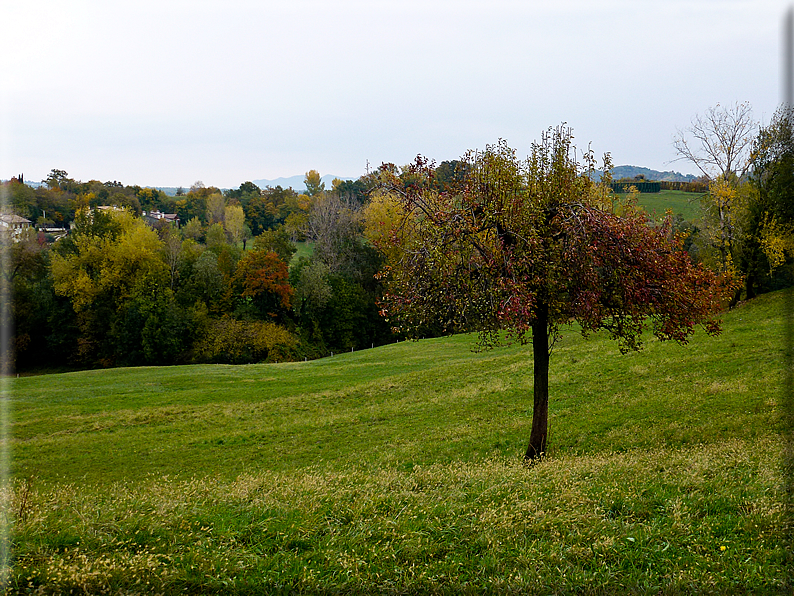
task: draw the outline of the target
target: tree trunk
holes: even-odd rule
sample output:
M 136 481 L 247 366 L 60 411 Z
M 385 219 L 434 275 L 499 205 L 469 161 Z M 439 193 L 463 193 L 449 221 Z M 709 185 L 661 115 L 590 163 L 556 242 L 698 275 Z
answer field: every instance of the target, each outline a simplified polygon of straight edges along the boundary
M 534 396 L 532 426 L 529 444 L 525 456 L 525 460 L 532 460 L 538 458 L 545 453 L 547 440 L 548 412 L 548 382 L 549 360 L 548 333 L 548 306 L 542 303 L 538 308 L 537 318 L 532 326 L 534 367 Z
M 753 269 L 746 274 L 745 280 L 745 292 L 746 300 L 750 300 L 755 298 L 756 294 L 755 287 L 755 275 Z
M 742 288 L 740 287 L 734 291 L 733 297 L 732 297 L 728 306 L 729 309 L 733 309 L 738 303 L 740 300 L 742 292 Z

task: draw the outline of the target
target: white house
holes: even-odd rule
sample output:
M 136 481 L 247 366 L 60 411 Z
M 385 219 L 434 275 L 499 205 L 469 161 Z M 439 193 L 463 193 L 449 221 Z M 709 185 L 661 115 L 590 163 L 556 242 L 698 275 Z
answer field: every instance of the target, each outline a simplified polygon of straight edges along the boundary
M 172 223 L 179 227 L 179 219 L 177 214 L 164 213 L 157 210 L 153 210 L 148 213 L 143 210 L 142 216 L 148 224 L 154 226 L 161 222 L 172 224 Z

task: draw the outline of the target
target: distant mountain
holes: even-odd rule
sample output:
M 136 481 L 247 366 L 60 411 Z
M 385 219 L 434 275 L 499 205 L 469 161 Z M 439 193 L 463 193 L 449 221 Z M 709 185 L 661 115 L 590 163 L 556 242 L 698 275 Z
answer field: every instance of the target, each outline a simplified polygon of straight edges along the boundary
M 252 182 L 261 188 L 281 186 L 282 188 L 286 188 L 290 187 L 297 192 L 301 192 L 307 190 L 304 183 L 305 175 L 298 175 L 289 177 L 282 177 L 270 180 L 265 179 L 253 180 Z M 331 190 L 333 179 L 338 178 L 342 180 L 356 180 L 353 178 L 349 178 L 332 175 L 321 176 L 321 180 L 325 185 L 326 190 Z
M 683 174 L 673 171 L 664 171 L 662 172 L 643 167 L 626 165 L 617 166 L 612 169 L 612 178 L 616 181 L 622 178 L 633 178 L 639 175 L 643 175 L 646 180 L 653 181 L 688 182 L 695 181 L 698 177 L 691 174 Z
M 260 179 L 251 181 L 261 189 L 269 186 L 272 187 L 280 186 L 283 188 L 291 188 L 297 192 L 302 192 L 306 190 L 304 182 L 305 175 L 297 175 L 289 177 L 282 177 L 270 180 L 266 179 Z M 325 183 L 326 190 L 331 190 L 333 179 L 338 178 L 342 180 L 355 180 L 355 178 L 343 177 L 332 175 L 326 175 L 321 177 L 321 181 Z M 177 191 L 178 187 L 150 187 L 162 191 L 169 196 L 175 196 Z M 189 186 L 182 187 L 184 192 L 189 191 Z M 229 189 L 222 188 L 218 190 L 224 191 Z
M 176 196 L 177 191 L 179 187 L 145 187 L 148 188 L 153 188 L 160 191 L 164 192 L 168 196 Z M 189 187 L 181 187 L 185 193 L 189 190 Z

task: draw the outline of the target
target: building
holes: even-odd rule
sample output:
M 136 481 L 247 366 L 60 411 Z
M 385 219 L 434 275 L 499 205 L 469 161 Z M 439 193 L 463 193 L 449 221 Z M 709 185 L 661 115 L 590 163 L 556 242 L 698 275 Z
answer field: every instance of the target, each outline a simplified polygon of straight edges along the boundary
M 15 240 L 19 240 L 24 232 L 26 230 L 31 226 L 31 221 L 25 218 L 11 214 L 0 214 L 0 232 L 12 236 Z
M 179 219 L 177 214 L 164 213 L 156 210 L 148 212 L 144 211 L 142 215 L 147 224 L 153 227 L 158 227 L 165 224 L 176 224 L 176 227 L 179 227 Z

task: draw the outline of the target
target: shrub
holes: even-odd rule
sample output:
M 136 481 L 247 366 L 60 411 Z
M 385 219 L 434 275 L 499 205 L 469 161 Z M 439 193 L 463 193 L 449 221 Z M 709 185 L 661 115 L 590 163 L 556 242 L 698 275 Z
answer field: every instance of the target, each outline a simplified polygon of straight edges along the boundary
M 257 362 L 279 362 L 293 359 L 298 341 L 287 329 L 271 322 L 253 321 L 242 321 L 229 318 L 212 321 L 208 326 L 205 334 L 196 344 L 195 357 L 197 361 L 202 362 L 238 364 Z

